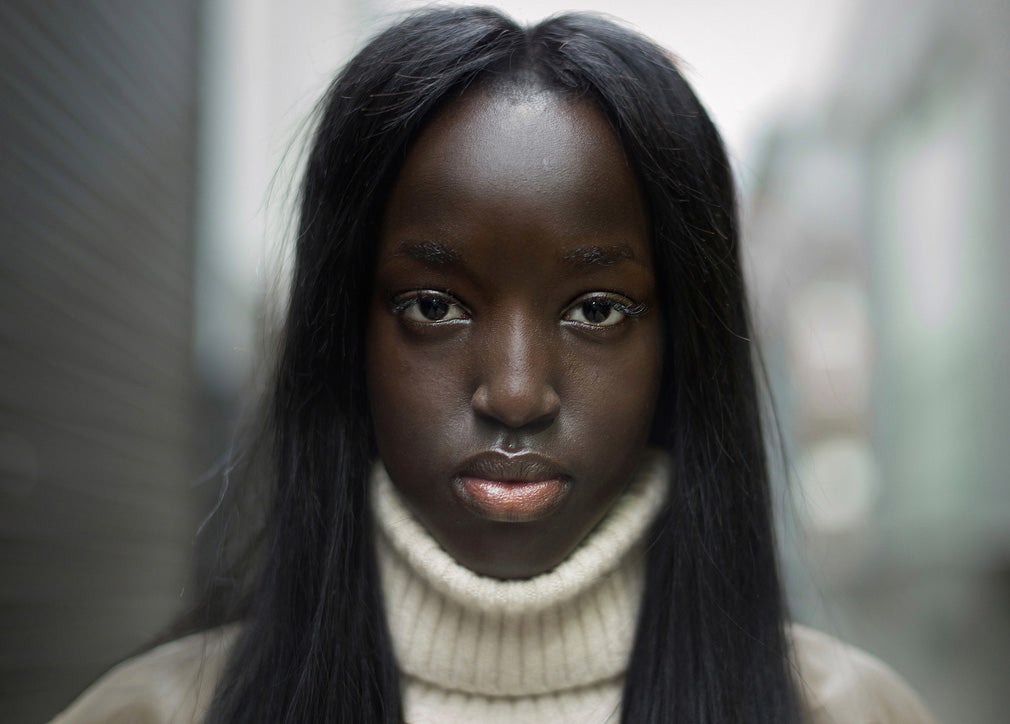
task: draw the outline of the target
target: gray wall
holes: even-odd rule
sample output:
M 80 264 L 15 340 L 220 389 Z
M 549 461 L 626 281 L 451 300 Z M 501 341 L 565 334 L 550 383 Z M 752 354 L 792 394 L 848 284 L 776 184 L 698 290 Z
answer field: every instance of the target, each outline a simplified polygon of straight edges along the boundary
M 70 3 L 6 2 L 0 6 L 0 722 L 40 721 L 50 717 L 96 676 L 157 632 L 176 610 L 190 573 L 194 386 L 191 365 L 192 232 L 196 105 L 197 12 L 195 2 L 147 2 Z

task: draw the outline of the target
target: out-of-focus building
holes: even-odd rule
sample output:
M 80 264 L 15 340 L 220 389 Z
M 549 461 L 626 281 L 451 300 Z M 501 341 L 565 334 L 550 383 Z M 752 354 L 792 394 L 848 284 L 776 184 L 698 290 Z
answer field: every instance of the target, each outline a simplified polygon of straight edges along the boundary
M 785 536 L 796 614 L 877 654 L 906 674 L 944 721 L 1003 722 L 1010 699 L 1004 680 L 1010 659 L 1010 278 L 1010 43 L 1010 5 L 1003 0 L 959 4 L 940 0 L 884 0 L 866 4 L 823 102 L 803 117 L 787 119 L 766 137 L 745 222 L 758 311 L 772 386 L 790 457 L 799 527 Z
M 196 3 L 60 3 L 6 2 L 0 10 L 0 722 L 44 722 L 109 665 L 152 637 L 176 610 L 191 573 L 192 536 L 197 515 L 193 497 L 196 385 L 192 362 L 194 172 L 196 164 L 197 88 Z
M 264 299 L 276 277 L 264 255 L 265 239 L 289 237 L 287 209 L 297 192 L 293 174 L 299 158 L 296 130 L 309 125 L 311 108 L 347 51 L 362 38 L 366 3 L 349 0 L 209 0 L 205 2 L 51 3 L 11 0 L 0 7 L 0 723 L 45 722 L 113 664 L 150 644 L 208 582 L 222 539 L 220 518 L 208 517 L 226 488 L 221 473 L 252 376 L 270 361 L 263 333 Z

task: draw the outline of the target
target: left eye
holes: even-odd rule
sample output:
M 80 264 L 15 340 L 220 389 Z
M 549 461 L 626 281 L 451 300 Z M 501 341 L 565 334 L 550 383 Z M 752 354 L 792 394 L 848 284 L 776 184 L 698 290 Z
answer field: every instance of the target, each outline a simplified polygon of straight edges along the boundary
M 466 319 L 467 315 L 462 306 L 449 296 L 439 292 L 427 291 L 415 293 L 403 299 L 397 301 L 394 307 L 394 312 L 399 314 L 409 321 L 422 324 L 430 324 L 462 319 Z
M 618 324 L 627 317 L 628 306 L 611 298 L 603 296 L 597 296 L 582 299 L 578 301 L 567 310 L 564 316 L 564 320 L 586 325 L 600 327 L 606 327 Z

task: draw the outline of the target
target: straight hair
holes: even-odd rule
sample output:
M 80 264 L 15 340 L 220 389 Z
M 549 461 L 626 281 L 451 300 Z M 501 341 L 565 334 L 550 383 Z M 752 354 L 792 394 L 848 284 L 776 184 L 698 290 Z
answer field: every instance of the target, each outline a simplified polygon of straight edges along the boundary
M 734 185 L 722 142 L 713 124 L 667 52 L 636 33 L 598 16 L 574 13 L 556 16 L 526 29 L 490 8 L 433 8 L 411 15 L 372 39 L 335 79 L 324 98 L 304 177 L 289 305 L 269 402 L 273 460 L 273 484 L 260 561 L 240 630 L 207 716 L 210 722 L 402 722 L 403 716 L 399 677 L 380 592 L 369 504 L 369 473 L 376 454 L 364 379 L 364 334 L 383 204 L 413 141 L 438 109 L 481 83 L 530 82 L 595 103 L 611 123 L 637 176 L 650 216 L 654 264 L 664 327 L 663 374 L 650 443 L 668 451 L 672 462 L 670 493 L 648 540 L 645 589 L 624 686 L 621 715 L 624 722 L 789 722 L 799 720 L 771 518 L 771 501 L 751 332 L 740 265 Z

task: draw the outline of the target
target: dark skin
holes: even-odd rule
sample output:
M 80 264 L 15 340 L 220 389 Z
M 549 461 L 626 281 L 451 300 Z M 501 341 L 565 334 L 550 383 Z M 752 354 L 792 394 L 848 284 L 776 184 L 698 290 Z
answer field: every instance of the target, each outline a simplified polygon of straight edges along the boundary
M 627 487 L 646 443 L 662 371 L 662 336 L 645 203 L 621 145 L 602 113 L 592 103 L 528 84 L 471 89 L 436 116 L 411 148 L 384 210 L 367 333 L 367 382 L 379 453 L 396 487 L 420 522 L 455 560 L 479 574 L 501 579 L 525 579 L 555 568 L 583 540 Z M 507 492 L 482 507 L 467 500 L 467 489 L 483 495 L 489 484 Z M 512 494 L 514 481 L 541 481 L 525 486 L 535 489 L 528 499 Z

